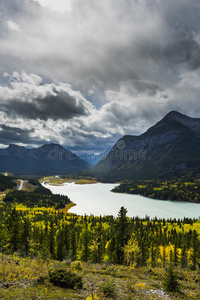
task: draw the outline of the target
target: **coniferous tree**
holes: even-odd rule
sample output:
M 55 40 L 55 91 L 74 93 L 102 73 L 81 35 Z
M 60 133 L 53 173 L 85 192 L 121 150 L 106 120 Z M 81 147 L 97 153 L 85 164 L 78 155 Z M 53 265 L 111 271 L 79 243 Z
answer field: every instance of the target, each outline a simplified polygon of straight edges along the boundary
M 170 249 L 169 258 L 170 264 L 174 263 L 173 262 L 173 253 L 172 249 Z
M 127 226 L 127 218 L 126 213 L 127 215 L 127 210 L 122 206 L 119 211 L 118 214 L 118 221 L 117 226 L 118 230 L 117 237 L 116 249 L 117 263 L 121 264 L 122 263 L 124 258 L 123 253 L 124 255 L 123 248 L 124 246 L 126 241 L 127 235 L 127 230 L 126 232 Z
M 31 227 L 30 222 L 28 218 L 24 218 L 23 220 L 22 227 L 21 241 L 20 246 L 21 248 L 21 252 L 27 256 L 29 252 L 30 244 L 30 239 Z
M 110 262 L 113 263 L 118 263 L 117 248 L 118 247 L 116 237 L 117 236 L 113 236 L 109 241 L 107 246 L 107 250 L 106 252 L 108 256 Z
M 63 231 L 64 231 L 64 239 L 65 247 L 66 255 L 69 255 L 70 245 L 70 237 L 68 224 L 65 224 Z
M 85 221 L 85 225 L 83 231 L 82 229 L 81 240 L 81 260 L 85 262 L 87 262 L 89 257 L 89 250 L 90 252 L 89 245 L 89 233 L 87 221 Z
M 175 241 L 173 254 L 174 266 L 177 266 L 179 261 L 178 252 L 177 246 L 177 242 Z
M 195 230 L 192 233 L 191 245 L 192 253 L 191 258 L 191 262 L 190 266 L 191 270 L 195 270 L 196 268 L 198 256 L 198 236 Z
M 53 220 L 51 219 L 50 223 L 49 236 L 49 249 L 50 253 L 52 256 L 53 258 L 55 255 L 55 232 Z
M 127 218 L 126 213 L 127 215 L 127 210 L 122 206 L 119 211 L 118 214 L 118 224 L 120 239 L 121 247 L 123 247 L 125 242 L 126 233 L 127 223 Z
M 38 246 L 39 252 L 42 258 L 48 256 L 49 252 L 49 248 L 48 239 L 45 235 L 44 231 L 41 228 L 38 235 L 39 235 L 39 241 Z M 46 239 L 47 243 L 45 243 L 45 241 Z M 48 251 L 48 255 L 47 253 Z M 32 252 L 32 249 L 31 250 Z
M 20 232 L 21 222 L 19 214 L 15 207 L 11 211 L 10 215 L 7 218 L 6 222 L 8 233 L 8 247 L 12 253 L 17 251 L 18 249 L 19 251 L 20 241 Z
M 181 268 L 186 269 L 188 267 L 187 254 L 185 242 L 182 247 L 180 259 L 180 262 Z
M 164 245 L 163 250 L 163 254 L 162 261 L 162 265 L 165 269 L 166 261 L 166 248 Z
M 65 245 L 65 233 L 63 229 L 59 229 L 58 233 L 57 234 L 56 242 L 57 244 L 56 259 L 60 261 L 62 261 L 64 258 L 66 254 Z
M 147 265 L 148 255 L 149 255 L 148 252 L 148 245 L 147 236 L 144 236 L 142 239 L 140 244 L 141 256 L 139 260 L 138 264 L 142 266 L 146 266 Z
M 151 264 L 151 267 L 155 267 L 156 265 L 156 251 L 154 247 L 154 243 L 152 241 L 150 251 Z
M 74 226 L 73 227 L 70 232 L 70 254 L 73 261 L 75 261 L 77 256 L 77 247 L 76 236 L 76 232 Z
M 166 270 L 165 277 L 163 283 L 164 286 L 166 291 L 175 292 L 173 291 L 178 291 L 179 289 L 179 284 L 177 279 L 177 275 L 174 271 L 173 269 L 173 265 L 171 263 L 168 268 Z

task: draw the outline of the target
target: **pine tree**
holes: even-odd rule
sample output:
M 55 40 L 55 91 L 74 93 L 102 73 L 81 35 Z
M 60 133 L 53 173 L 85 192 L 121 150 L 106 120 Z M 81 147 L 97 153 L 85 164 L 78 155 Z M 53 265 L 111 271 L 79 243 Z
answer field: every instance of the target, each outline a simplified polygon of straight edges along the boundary
M 170 249 L 169 258 L 170 264 L 174 263 L 173 262 L 173 253 L 172 249 Z
M 62 261 L 64 258 L 66 253 L 65 248 L 64 232 L 64 230 L 63 229 L 59 229 L 58 233 L 57 234 L 56 242 L 57 244 L 56 259 L 60 261 Z
M 89 245 L 89 233 L 87 221 L 85 221 L 85 225 L 81 235 L 81 260 L 85 262 L 87 262 L 89 257 L 89 250 L 90 252 Z
M 29 252 L 30 244 L 30 239 L 31 227 L 30 222 L 28 218 L 24 218 L 23 220 L 22 227 L 21 242 L 20 244 L 21 248 L 21 252 L 27 256 Z
M 21 222 L 19 214 L 15 207 L 11 211 L 11 212 L 6 221 L 8 233 L 8 247 L 11 251 L 12 253 L 17 251 L 19 249 L 20 245 L 20 232 Z
M 107 250 L 108 251 L 106 251 L 110 262 L 113 263 L 118 263 L 117 250 L 117 240 L 116 236 L 112 236 L 108 243 Z
M 175 241 L 173 254 L 174 266 L 177 266 L 178 264 L 179 259 L 178 255 L 177 242 Z
M 156 249 L 154 247 L 154 243 L 152 242 L 150 250 L 151 263 L 151 267 L 155 267 L 156 265 Z
M 126 213 L 127 215 L 127 210 L 122 206 L 119 211 L 118 214 L 118 222 L 120 238 L 121 246 L 122 248 L 124 245 L 125 239 L 126 233 L 125 233 L 127 225 L 127 218 Z
M 70 235 L 70 254 L 73 261 L 75 261 L 77 256 L 77 247 L 76 236 L 76 232 L 74 226 L 71 230 Z
M 198 256 L 198 236 L 195 230 L 192 232 L 191 247 L 192 249 L 191 262 L 190 266 L 191 270 L 195 270 L 196 268 Z
M 64 239 L 65 247 L 66 255 L 69 255 L 70 243 L 70 238 L 69 229 L 67 224 L 65 224 L 64 229 Z
M 49 246 L 49 242 L 48 231 L 46 231 L 46 229 L 43 231 L 42 227 L 39 233 L 39 252 L 42 258 L 46 258 L 50 256 Z
M 117 237 L 116 242 L 117 240 L 116 247 L 117 263 L 121 264 L 122 262 L 123 264 L 123 258 L 124 260 L 123 253 L 124 255 L 123 248 L 124 246 L 126 241 L 127 231 L 126 233 L 127 225 L 127 218 L 126 213 L 127 215 L 127 210 L 122 206 L 119 211 L 118 214 L 118 221 L 117 226 L 118 230 Z
M 186 269 L 188 267 L 187 254 L 185 242 L 182 247 L 180 261 L 181 268 Z
M 173 265 L 171 263 L 168 268 L 166 270 L 165 277 L 163 283 L 165 290 L 168 291 L 172 292 L 180 290 L 179 289 L 179 284 L 177 279 L 177 275 L 174 271 L 173 269 Z
M 51 219 L 50 223 L 49 238 L 49 249 L 50 253 L 52 256 L 53 258 L 55 255 L 55 232 L 53 220 Z
M 141 255 L 140 259 L 138 263 L 141 266 L 145 266 L 147 265 L 148 253 L 148 245 L 147 236 L 144 236 L 141 241 L 141 242 L 139 241 L 141 251 Z

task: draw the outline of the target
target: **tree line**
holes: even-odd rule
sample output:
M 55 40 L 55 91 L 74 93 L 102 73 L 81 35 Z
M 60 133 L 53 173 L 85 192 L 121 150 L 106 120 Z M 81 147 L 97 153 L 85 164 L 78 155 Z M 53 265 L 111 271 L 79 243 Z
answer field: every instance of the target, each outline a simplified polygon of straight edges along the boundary
M 167 200 L 184 201 L 200 203 L 200 183 L 199 179 L 192 182 L 177 180 L 166 181 L 154 180 L 137 181 L 126 183 L 121 184 L 117 187 L 113 189 L 113 192 L 133 194 L 137 194 L 142 195 L 146 197 L 163 200 Z
M 32 208 L 36 206 L 39 207 L 53 207 L 54 209 L 58 209 L 65 208 L 66 204 L 70 203 L 70 199 L 67 196 L 58 194 L 53 194 L 50 190 L 45 188 L 41 186 L 38 186 L 33 192 L 23 191 L 18 191 L 16 190 L 9 193 L 5 196 L 4 201 L 6 203 L 21 203 L 26 206 Z
M 0 174 L 0 190 L 1 192 L 6 190 L 8 189 L 12 189 L 18 185 L 14 182 L 13 183 L 13 179 L 12 177 L 8 177 Z
M 117 217 L 109 216 L 100 217 L 90 216 L 81 216 L 66 214 L 53 210 L 36 209 L 34 210 L 21 210 L 9 203 L 0 206 L 0 251 L 7 254 L 17 253 L 23 256 L 39 256 L 45 258 L 49 257 L 61 261 L 65 259 L 85 261 L 83 262 L 123 264 L 136 267 L 140 266 L 165 267 L 170 264 L 186 269 L 194 270 L 200 267 L 200 243 L 199 239 L 200 225 L 199 220 L 186 219 L 182 220 L 168 219 L 169 220 L 153 218 L 151 221 L 147 216 L 144 220 L 138 217 L 128 218 L 126 209 L 121 207 Z

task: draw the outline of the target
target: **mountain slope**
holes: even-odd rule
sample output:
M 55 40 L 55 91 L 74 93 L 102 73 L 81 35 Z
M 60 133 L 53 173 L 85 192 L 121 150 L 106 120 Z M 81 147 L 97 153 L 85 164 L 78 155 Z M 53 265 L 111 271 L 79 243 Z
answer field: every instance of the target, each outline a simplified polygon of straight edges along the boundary
M 47 175 L 62 174 L 66 174 L 75 173 L 81 171 L 81 170 L 90 168 L 90 165 L 86 162 L 78 157 L 70 151 L 66 150 L 61 146 L 57 144 L 46 144 L 38 148 L 29 149 L 27 148 L 11 144 L 8 148 L 4 149 L 0 149 L 0 171 L 4 171 L 16 174 Z
M 107 156 L 97 164 L 98 165 L 89 171 L 94 175 L 103 177 L 109 181 L 113 181 L 127 179 L 142 179 L 163 178 L 167 178 L 180 175 L 183 171 L 200 167 L 200 118 L 191 118 L 180 113 L 173 111 L 166 115 L 163 119 L 147 130 L 146 132 L 139 136 L 124 136 L 115 144 Z

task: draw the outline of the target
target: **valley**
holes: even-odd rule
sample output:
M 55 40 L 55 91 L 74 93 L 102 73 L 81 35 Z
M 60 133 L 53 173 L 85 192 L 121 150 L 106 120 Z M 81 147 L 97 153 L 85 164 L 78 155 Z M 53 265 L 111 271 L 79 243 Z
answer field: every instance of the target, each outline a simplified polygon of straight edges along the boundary
M 131 0 L 0 0 L 0 253 L 0 300 L 160 300 L 200 300 L 200 8 L 199 1 Z
M 5 173 L 0 176 L 1 201 L 0 206 L 0 267 L 0 294 L 2 299 L 27 298 L 53 299 L 59 294 L 60 299 L 148 299 L 199 299 L 200 233 L 200 209 L 199 204 L 200 186 L 198 149 L 199 145 L 199 119 L 194 120 L 176 112 L 172 112 L 141 136 L 137 137 L 126 136 L 121 138 L 105 157 L 94 168 L 58 144 L 48 144 L 36 149 L 28 149 L 24 147 L 13 145 L 0 150 L 0 166 Z M 73 277 L 77 285 L 71 287 L 66 284 Z M 173 277 L 174 285 L 168 282 L 169 276 Z M 62 156 L 55 157 L 55 148 L 58 154 L 62 151 Z

